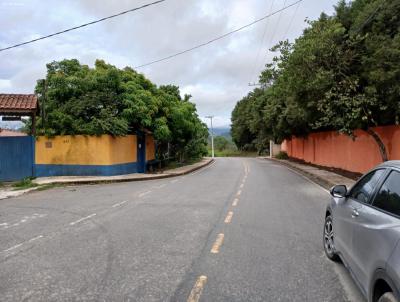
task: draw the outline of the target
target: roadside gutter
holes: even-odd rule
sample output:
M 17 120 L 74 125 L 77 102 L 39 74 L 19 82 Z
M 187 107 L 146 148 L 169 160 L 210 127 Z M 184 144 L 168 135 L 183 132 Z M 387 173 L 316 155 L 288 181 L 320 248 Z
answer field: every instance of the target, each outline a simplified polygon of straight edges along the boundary
M 317 168 L 313 166 L 301 163 L 298 163 L 287 160 L 278 160 L 280 159 L 262 157 L 262 159 L 274 161 L 275 162 L 284 165 L 293 170 L 303 175 L 328 190 L 334 186 L 339 184 L 343 184 L 350 188 L 354 185 L 356 181 L 338 174 Z

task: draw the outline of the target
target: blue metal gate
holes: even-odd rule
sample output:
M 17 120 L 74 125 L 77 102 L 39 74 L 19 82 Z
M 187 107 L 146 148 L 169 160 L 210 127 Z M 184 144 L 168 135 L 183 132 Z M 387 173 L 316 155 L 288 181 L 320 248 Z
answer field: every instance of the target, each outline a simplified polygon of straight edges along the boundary
M 145 173 L 146 171 L 146 144 L 145 135 L 140 133 L 138 133 L 137 136 L 137 172 L 140 173 Z
M 12 181 L 19 180 L 24 178 L 29 177 L 34 175 L 34 137 L 30 136 L 22 136 L 18 137 L 0 137 L 0 181 Z

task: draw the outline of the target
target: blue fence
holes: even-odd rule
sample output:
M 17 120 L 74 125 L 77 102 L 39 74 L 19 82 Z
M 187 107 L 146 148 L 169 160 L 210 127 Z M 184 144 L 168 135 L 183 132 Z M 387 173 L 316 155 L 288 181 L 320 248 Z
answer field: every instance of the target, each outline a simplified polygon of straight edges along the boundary
M 23 136 L 19 137 L 0 137 L 0 181 L 12 181 L 19 180 L 24 178 L 29 177 L 34 175 L 34 138 L 31 136 Z

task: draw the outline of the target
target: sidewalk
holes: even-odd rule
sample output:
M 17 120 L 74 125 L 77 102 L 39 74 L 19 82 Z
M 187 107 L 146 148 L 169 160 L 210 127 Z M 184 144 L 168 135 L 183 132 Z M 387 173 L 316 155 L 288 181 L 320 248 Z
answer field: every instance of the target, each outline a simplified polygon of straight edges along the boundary
M 0 200 L 3 199 L 19 196 L 26 193 L 37 189 L 39 187 L 28 188 L 30 189 L 19 190 L 15 190 L 15 188 L 10 186 L 3 186 L 5 187 L 0 187 Z
M 37 189 L 44 185 L 49 185 L 53 184 L 60 185 L 85 184 L 110 183 L 117 182 L 140 181 L 167 178 L 188 174 L 204 167 L 212 163 L 214 160 L 210 158 L 205 158 L 194 164 L 164 171 L 161 173 L 148 174 L 140 173 L 112 176 L 68 176 L 46 177 L 37 178 L 32 181 L 40 186 L 24 190 L 19 190 L 15 191 L 13 187 L 8 187 L 0 188 L 0 200 L 3 199 L 18 196 Z
M 295 162 L 287 160 L 280 160 L 273 158 L 269 158 L 263 157 L 263 159 L 267 159 L 284 165 L 297 172 L 305 176 L 311 180 L 317 183 L 328 190 L 335 185 L 340 184 L 344 184 L 349 188 L 353 186 L 355 182 L 354 180 L 335 173 L 320 169 L 310 165 Z

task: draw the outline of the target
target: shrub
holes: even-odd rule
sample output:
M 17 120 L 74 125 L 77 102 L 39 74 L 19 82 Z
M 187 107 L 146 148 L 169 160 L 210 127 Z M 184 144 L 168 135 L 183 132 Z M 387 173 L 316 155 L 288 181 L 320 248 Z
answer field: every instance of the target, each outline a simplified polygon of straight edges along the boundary
M 287 160 L 289 158 L 288 154 L 284 151 L 280 151 L 275 157 L 275 158 L 283 160 Z

